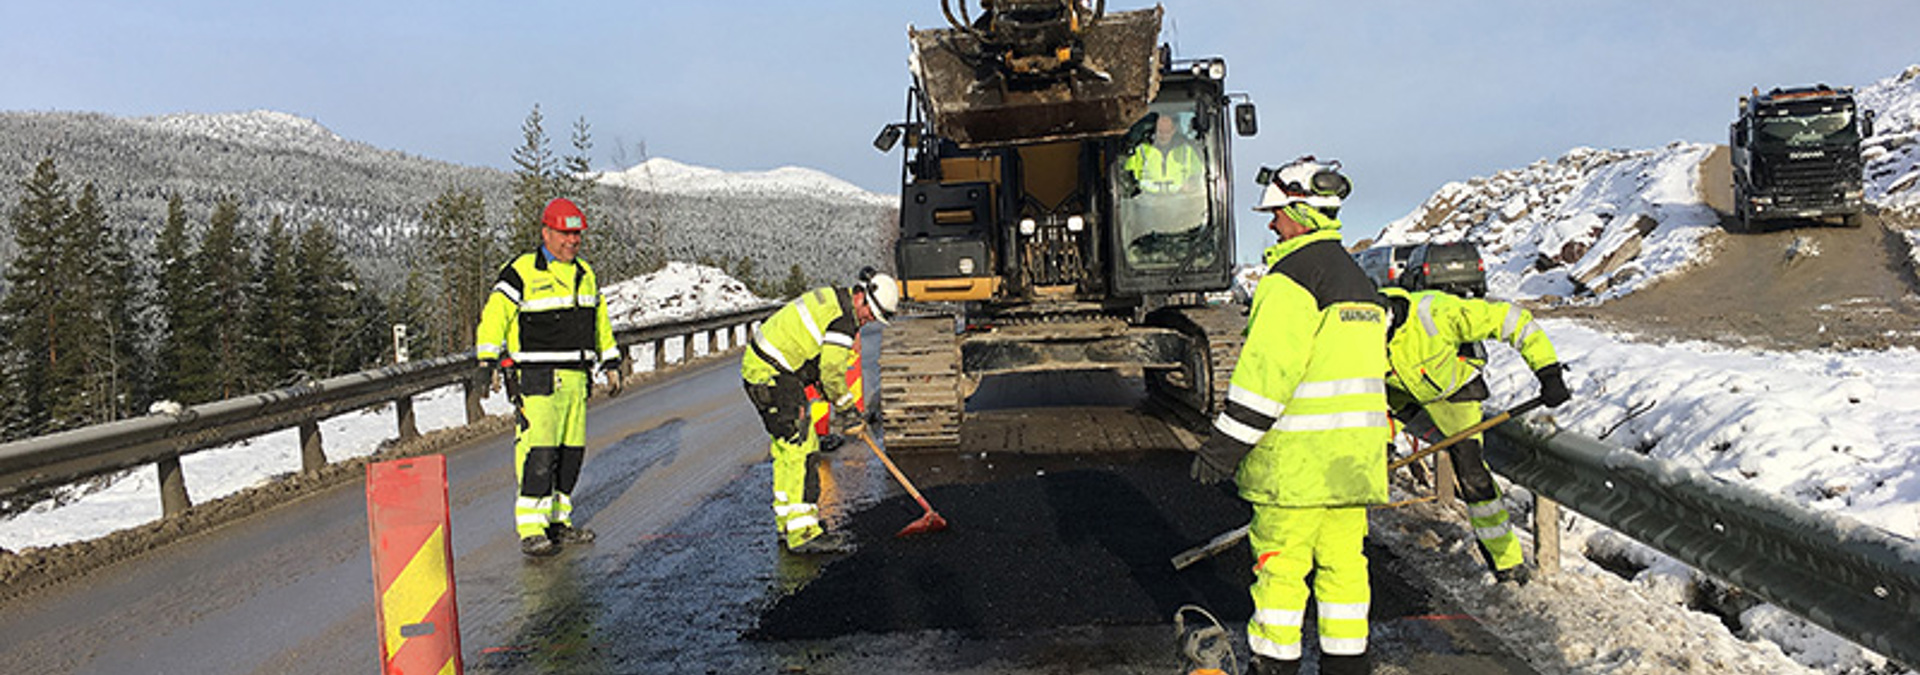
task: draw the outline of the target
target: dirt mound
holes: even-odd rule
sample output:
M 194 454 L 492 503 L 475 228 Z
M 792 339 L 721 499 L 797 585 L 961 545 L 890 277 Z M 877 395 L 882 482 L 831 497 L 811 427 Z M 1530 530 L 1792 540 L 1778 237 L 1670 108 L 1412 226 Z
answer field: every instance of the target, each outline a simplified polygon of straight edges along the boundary
M 1915 225 L 1895 217 L 1870 214 L 1863 227 L 1851 228 L 1804 223 L 1797 227 L 1750 233 L 1737 232 L 1737 222 L 1726 213 L 1732 199 L 1724 147 L 1701 163 L 1702 200 L 1723 214 L 1722 231 L 1702 239 L 1711 252 L 1705 262 L 1633 294 L 1597 307 L 1541 310 L 1542 315 L 1594 319 L 1618 331 L 1663 339 L 1693 339 L 1729 345 L 1789 350 L 1820 349 L 1881 349 L 1897 346 L 1920 346 L 1920 284 L 1910 261 L 1906 240 L 1899 231 Z

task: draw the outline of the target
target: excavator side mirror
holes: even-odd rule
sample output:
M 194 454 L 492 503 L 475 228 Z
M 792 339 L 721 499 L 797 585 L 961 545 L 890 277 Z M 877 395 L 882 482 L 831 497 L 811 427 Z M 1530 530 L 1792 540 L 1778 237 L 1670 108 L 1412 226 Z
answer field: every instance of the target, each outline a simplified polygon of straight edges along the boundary
M 873 142 L 874 147 L 882 153 L 890 152 L 900 139 L 903 134 L 903 125 L 897 124 L 887 124 Z
M 1255 135 L 1258 130 L 1257 112 L 1253 103 L 1243 102 L 1234 106 L 1233 113 L 1236 132 L 1239 136 L 1246 137 Z

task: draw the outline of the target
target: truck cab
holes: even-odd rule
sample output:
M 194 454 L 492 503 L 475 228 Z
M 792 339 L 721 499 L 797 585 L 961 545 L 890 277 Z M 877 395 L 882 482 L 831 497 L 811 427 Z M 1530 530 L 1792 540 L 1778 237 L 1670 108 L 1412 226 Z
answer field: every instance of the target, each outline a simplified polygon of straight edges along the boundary
M 1734 188 L 1734 211 L 1743 229 L 1751 230 L 1765 222 L 1793 219 L 1836 219 L 1844 225 L 1858 227 L 1864 206 L 1863 165 L 1860 153 L 1861 140 L 1872 133 L 1873 112 L 1858 110 L 1852 88 L 1821 85 L 1774 89 L 1763 94 L 1757 89 L 1740 99 L 1738 119 L 1730 125 L 1730 150 Z

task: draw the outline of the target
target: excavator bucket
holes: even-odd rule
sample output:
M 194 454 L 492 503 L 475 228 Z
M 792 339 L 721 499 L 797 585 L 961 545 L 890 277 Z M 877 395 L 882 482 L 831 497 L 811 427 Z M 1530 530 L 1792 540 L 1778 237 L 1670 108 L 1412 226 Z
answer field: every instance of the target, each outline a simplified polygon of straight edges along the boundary
M 1072 51 L 1078 61 L 1056 74 L 1037 78 L 1009 72 L 1003 47 L 992 44 L 982 32 L 958 28 L 909 30 L 913 51 L 912 69 L 930 110 L 934 132 L 964 148 L 996 147 L 1108 136 L 1123 133 L 1146 113 L 1148 104 L 1157 93 L 1161 64 L 1157 44 L 1163 10 L 1157 5 L 1151 9 L 1108 13 L 1076 32 L 1077 45 L 1054 45 L 1062 54 Z

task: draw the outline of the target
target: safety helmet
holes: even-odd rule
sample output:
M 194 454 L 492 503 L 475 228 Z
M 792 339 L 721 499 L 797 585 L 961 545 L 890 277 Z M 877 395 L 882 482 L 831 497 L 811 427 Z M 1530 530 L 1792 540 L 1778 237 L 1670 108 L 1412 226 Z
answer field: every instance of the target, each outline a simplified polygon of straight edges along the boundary
M 564 198 L 557 198 L 550 201 L 543 210 L 541 219 L 544 226 L 562 232 L 584 232 L 587 228 L 585 217 L 581 209 L 568 199 Z
M 901 293 L 897 281 L 888 274 L 877 272 L 871 267 L 861 269 L 859 277 L 861 283 L 857 288 L 866 294 L 867 303 L 875 318 L 883 324 L 890 324 L 890 320 L 899 310 Z
M 1329 216 L 1335 215 L 1351 190 L 1351 182 L 1339 172 L 1340 164 L 1337 160 L 1322 163 L 1307 155 L 1277 169 L 1262 167 L 1256 179 L 1265 186 L 1261 201 L 1252 210 L 1263 212 L 1272 211 L 1296 203 L 1303 203 L 1317 208 Z

